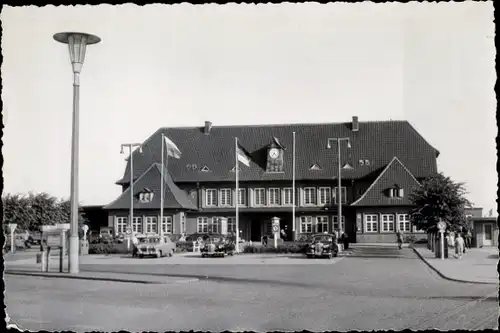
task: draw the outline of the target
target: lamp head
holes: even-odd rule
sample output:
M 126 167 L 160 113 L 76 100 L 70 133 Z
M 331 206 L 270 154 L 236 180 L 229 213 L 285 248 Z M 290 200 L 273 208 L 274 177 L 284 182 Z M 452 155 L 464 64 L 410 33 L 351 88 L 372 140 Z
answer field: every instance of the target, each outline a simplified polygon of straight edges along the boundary
M 350 138 L 349 140 L 348 138 L 347 143 L 347 147 L 350 148 L 351 148 Z
M 124 154 L 124 151 L 123 146 L 122 144 L 120 154 Z
M 80 73 L 84 62 L 86 50 L 86 46 L 98 43 L 102 40 L 99 37 L 89 34 L 77 32 L 61 32 L 63 33 L 58 33 L 53 36 L 54 40 L 66 44 L 68 44 L 71 62 L 73 67 L 73 73 Z
M 331 149 L 331 146 L 329 138 L 327 144 L 327 149 Z
M 142 155 L 143 149 L 142 151 L 142 146 L 143 145 L 139 146 L 139 153 L 141 153 Z

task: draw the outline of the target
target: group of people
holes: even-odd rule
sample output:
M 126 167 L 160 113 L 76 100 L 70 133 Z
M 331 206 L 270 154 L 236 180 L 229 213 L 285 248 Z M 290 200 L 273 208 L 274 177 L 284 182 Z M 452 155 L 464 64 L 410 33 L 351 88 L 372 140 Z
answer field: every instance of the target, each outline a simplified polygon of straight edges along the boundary
M 459 260 L 467 250 L 471 248 L 472 238 L 472 234 L 469 229 L 465 229 L 457 232 L 450 232 L 445 235 L 447 240 L 448 246 L 455 248 L 455 254 Z

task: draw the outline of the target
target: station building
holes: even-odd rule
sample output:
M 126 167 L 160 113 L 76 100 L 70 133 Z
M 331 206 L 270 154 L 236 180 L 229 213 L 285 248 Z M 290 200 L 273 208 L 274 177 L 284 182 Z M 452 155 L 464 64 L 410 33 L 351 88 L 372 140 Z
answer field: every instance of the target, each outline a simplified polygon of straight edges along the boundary
M 208 120 L 203 126 L 195 127 L 160 128 L 144 141 L 141 150 L 137 149 L 133 152 L 134 212 L 133 231 L 139 233 L 157 233 L 160 227 L 168 234 L 178 235 L 220 230 L 220 217 L 227 218 L 228 231 L 235 232 L 235 198 L 239 200 L 240 235 L 244 240 L 260 241 L 262 236 L 271 233 L 271 218 L 278 217 L 287 240 L 291 240 L 294 222 L 298 239 L 304 235 L 341 229 L 347 232 L 352 242 L 395 242 L 395 233 L 398 228 L 407 233 L 422 234 L 410 225 L 409 216 L 412 206 L 409 196 L 424 178 L 436 173 L 438 152 L 406 121 L 379 121 L 359 122 L 357 117 L 353 117 L 351 122 L 343 123 L 295 124 L 240 126 L 213 126 Z M 113 228 L 116 234 L 125 233 L 130 206 L 130 155 L 123 176 L 115 183 L 122 188 L 121 196 L 103 208 L 108 212 L 108 226 Z M 349 138 L 350 148 L 344 140 L 340 144 L 342 221 L 337 220 L 338 145 L 329 143 L 329 138 Z M 182 154 L 180 159 L 169 158 L 165 165 L 161 164 L 162 133 L 177 145 Z M 240 163 L 239 172 L 239 191 L 235 194 L 235 136 L 250 161 L 249 167 Z M 295 131 L 296 219 L 292 220 L 293 135 Z M 164 170 L 164 219 L 160 222 L 160 191 L 162 166 Z

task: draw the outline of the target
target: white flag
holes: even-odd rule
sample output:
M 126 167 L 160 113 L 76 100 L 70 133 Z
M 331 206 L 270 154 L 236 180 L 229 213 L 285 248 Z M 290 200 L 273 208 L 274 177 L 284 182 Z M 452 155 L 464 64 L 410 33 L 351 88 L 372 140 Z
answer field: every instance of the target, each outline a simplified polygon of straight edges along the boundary
M 178 159 L 181 157 L 181 152 L 179 149 L 168 137 L 164 136 L 165 143 L 167 151 L 167 156 L 170 156 L 175 158 Z
M 238 161 L 244 164 L 248 167 L 250 166 L 250 160 L 239 146 L 238 148 L 237 146 L 236 151 Z

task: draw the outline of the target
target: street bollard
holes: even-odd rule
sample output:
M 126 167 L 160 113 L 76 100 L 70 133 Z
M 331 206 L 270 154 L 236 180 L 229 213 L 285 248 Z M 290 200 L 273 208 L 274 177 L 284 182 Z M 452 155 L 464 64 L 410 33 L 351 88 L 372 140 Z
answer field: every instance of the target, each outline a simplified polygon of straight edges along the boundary
M 64 254 L 64 247 L 60 246 L 59 249 L 59 272 L 62 273 L 63 271 Z

